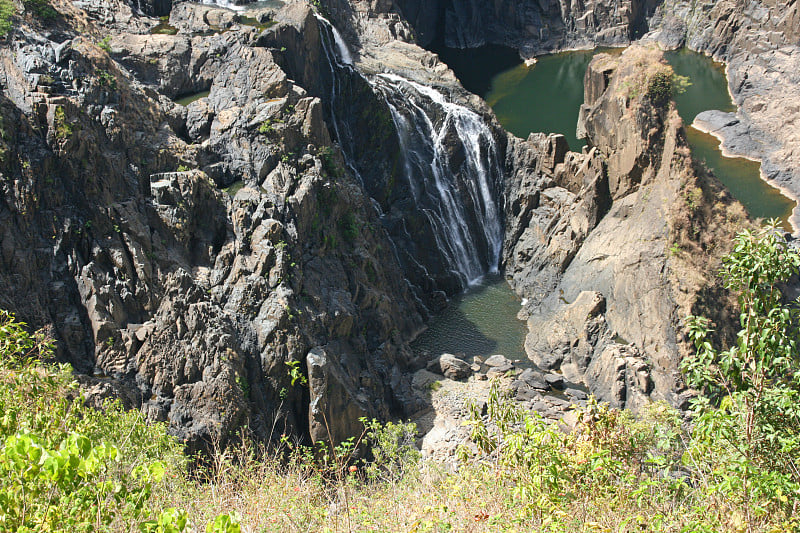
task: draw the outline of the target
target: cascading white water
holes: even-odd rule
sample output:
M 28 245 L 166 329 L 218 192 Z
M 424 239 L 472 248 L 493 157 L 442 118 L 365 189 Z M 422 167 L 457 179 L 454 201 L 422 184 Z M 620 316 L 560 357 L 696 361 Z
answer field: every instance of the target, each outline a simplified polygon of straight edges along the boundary
M 503 236 L 502 222 L 491 182 L 501 174 L 497 147 L 493 135 L 479 115 L 464 107 L 448 101 L 436 90 L 394 74 L 380 74 L 376 79 L 376 86 L 387 93 L 387 101 L 400 137 L 406 173 L 413 173 L 414 169 L 429 166 L 433 187 L 425 180 L 419 185 L 415 179 L 410 179 L 415 202 L 419 204 L 423 193 L 440 209 L 423 211 L 437 230 L 436 239 L 442 249 L 447 250 L 453 264 L 470 285 L 478 280 L 486 273 L 486 266 L 480 260 L 478 236 L 470 225 L 471 221 L 479 223 L 487 254 L 488 268 L 492 273 L 497 271 Z M 454 128 L 466 158 L 461 169 L 452 169 L 445 142 L 450 128 Z M 425 108 L 441 110 L 438 126 L 431 118 Z M 418 148 L 420 138 L 429 139 L 431 151 L 427 152 Z M 399 98 L 404 105 L 399 106 L 391 102 Z M 469 197 L 469 203 L 460 196 L 465 192 Z M 422 100 L 427 100 L 427 105 L 422 105 Z M 471 206 L 473 216 L 468 212 Z
M 450 269 L 458 274 L 464 286 L 478 282 L 488 271 L 497 272 L 503 237 L 502 221 L 496 193 L 502 174 L 498 150 L 492 133 L 479 115 L 464 107 L 448 101 L 443 95 L 434 89 L 393 74 L 381 74 L 366 82 L 381 96 L 389 108 L 402 150 L 402 160 L 414 207 L 427 218 L 439 251 Z M 323 31 L 322 43 L 331 71 L 330 96 L 332 125 L 349 167 L 361 179 L 352 151 L 358 150 L 357 145 L 344 141 L 356 138 L 351 134 L 346 117 L 336 117 L 337 102 L 342 96 L 340 76 L 346 73 L 361 76 L 353 66 L 353 58 L 339 32 L 323 16 L 314 14 L 327 32 Z M 459 143 L 465 159 L 455 169 L 449 155 L 453 142 Z M 447 136 L 454 130 L 455 138 Z
M 240 11 L 244 10 L 245 6 L 235 4 L 228 0 L 202 0 L 201 3 L 215 5 L 229 9 Z
M 333 36 L 335 45 L 338 53 L 338 58 L 342 64 L 351 65 L 354 63 L 353 58 L 343 38 L 337 28 L 319 14 L 315 12 L 315 17 L 329 28 Z
M 353 58 L 340 33 L 330 22 L 315 11 L 314 16 L 320 23 L 322 27 L 328 29 L 333 39 L 333 44 L 336 49 L 336 54 L 329 41 L 329 37 L 325 32 L 321 32 L 323 49 L 330 69 L 331 77 L 329 98 L 331 109 L 335 110 L 337 101 L 340 95 L 340 80 L 336 69 L 345 69 L 349 72 L 358 73 L 353 66 Z M 336 137 L 343 151 L 347 166 L 360 181 L 361 177 L 356 167 L 352 162 L 352 157 L 343 140 L 343 130 L 347 129 L 347 125 L 338 119 L 334 110 L 331 114 L 332 118 L 332 124 Z

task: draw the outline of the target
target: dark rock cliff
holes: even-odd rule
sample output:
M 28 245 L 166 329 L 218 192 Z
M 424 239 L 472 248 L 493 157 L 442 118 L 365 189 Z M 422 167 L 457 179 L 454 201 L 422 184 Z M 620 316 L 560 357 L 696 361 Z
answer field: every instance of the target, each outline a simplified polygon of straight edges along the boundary
M 658 2 L 645 0 L 601 0 L 581 2 L 562 0 L 536 0 L 483 2 L 475 0 L 444 0 L 433 2 L 414 0 L 397 0 L 398 7 L 415 28 L 419 43 L 426 46 L 439 38 L 449 47 L 468 48 L 490 43 L 501 44 L 515 48 L 528 57 L 560 49 L 626 44 L 647 30 L 647 21 Z
M 624 43 L 653 24 L 686 34 L 736 64 L 737 25 L 681 26 L 680 20 L 712 20 L 665 5 L 654 16 L 651 2 L 500 2 L 326 1 L 322 7 L 346 35 L 343 43 L 304 1 L 256 11 L 259 27 L 245 25 L 237 13 L 207 5 L 53 0 L 61 18 L 45 25 L 26 14 L 18 19 L 10 38 L 0 43 L 0 263 L 0 304 L 57 338 L 60 359 L 71 361 L 94 396 L 116 396 L 169 426 L 194 449 L 246 427 L 256 438 L 269 439 L 286 432 L 313 440 L 339 440 L 356 433 L 360 416 L 405 417 L 423 406 L 410 387 L 409 371 L 420 366 L 407 347 L 428 314 L 473 277 L 495 266 L 500 250 L 513 286 L 525 298 L 530 330 L 526 348 L 540 366 L 560 371 L 616 405 L 636 406 L 647 397 L 684 401 L 676 371 L 682 345 L 679 320 L 689 312 L 716 310 L 723 325 L 725 295 L 714 286 L 709 269 L 743 212 L 711 180 L 693 170 L 677 115 L 667 106 L 648 100 L 645 90 L 650 68 L 663 69 L 656 52 L 636 48 L 617 60 L 600 56 L 588 71 L 582 127 L 592 146 L 584 155 L 568 152 L 563 137 L 535 135 L 524 141 L 502 133 L 486 104 L 465 92 L 445 65 L 410 41 L 440 38 L 458 46 L 501 41 L 529 55 L 566 47 Z M 779 42 L 766 55 L 752 46 L 748 69 L 793 64 L 791 17 L 778 20 L 779 6 L 714 14 L 726 22 L 766 16 Z M 149 34 L 160 21 L 138 12 L 169 12 L 176 35 Z M 171 98 L 209 91 L 184 107 Z M 739 94 L 749 94 L 750 78 L 742 77 Z
M 321 102 L 285 74 L 285 51 L 260 43 L 258 30 L 239 26 L 233 31 L 205 36 L 114 33 L 108 53 L 95 44 L 109 27 L 92 20 L 79 30 L 67 21 L 85 18 L 73 5 L 58 4 L 65 19 L 57 32 L 23 21 L 1 48 L 3 129 L 1 220 L 3 304 L 35 327 L 47 327 L 58 341 L 59 357 L 72 363 L 95 393 L 118 395 L 156 420 L 163 420 L 193 448 L 227 436 L 245 424 L 256 437 L 269 438 L 284 432 L 320 439 L 349 437 L 359 416 L 392 417 L 417 410 L 405 373 L 412 359 L 402 340 L 412 338 L 422 324 L 420 312 L 373 207 L 331 141 Z M 183 108 L 167 96 L 209 88 L 209 95 Z M 302 60 L 311 66 L 322 48 L 310 41 Z

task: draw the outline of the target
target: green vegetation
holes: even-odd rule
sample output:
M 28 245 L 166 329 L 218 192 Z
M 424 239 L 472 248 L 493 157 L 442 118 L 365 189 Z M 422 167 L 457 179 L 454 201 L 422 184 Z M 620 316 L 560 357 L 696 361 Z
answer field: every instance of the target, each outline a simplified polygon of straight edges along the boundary
M 16 8 L 10 0 L 0 0 L 0 37 L 6 37 L 13 27 L 11 19 L 16 13 Z
M 674 74 L 671 68 L 658 71 L 648 78 L 646 96 L 657 107 L 662 108 L 667 106 L 671 100 L 674 94 L 681 94 L 690 84 L 688 78 Z
M 58 13 L 49 2 L 49 0 L 23 0 L 23 4 L 25 11 L 30 13 L 35 17 L 45 22 L 52 21 L 58 17 Z
M 218 451 L 188 474 L 186 457 L 161 424 L 145 425 L 139 412 L 127 412 L 108 401 L 100 412 L 87 406 L 66 366 L 46 366 L 39 362 L 52 356 L 52 346 L 41 336 L 30 336 L 9 314 L 0 312 L 0 531 L 95 531 L 139 529 L 146 532 L 183 531 L 195 524 L 206 524 L 213 531 L 277 531 L 596 531 L 637 532 L 800 531 L 798 459 L 800 452 L 800 374 L 798 370 L 798 308 L 786 304 L 780 290 L 781 283 L 800 270 L 800 254 L 790 249 L 773 224 L 758 232 L 741 232 L 722 272 L 728 288 L 740 292 L 742 330 L 734 347 L 719 350 L 709 340 L 709 321 L 692 316 L 687 323 L 698 353 L 684 364 L 689 382 L 707 395 L 695 400 L 688 424 L 682 414 L 663 403 L 646 404 L 637 416 L 590 401 L 569 431 L 520 409 L 493 384 L 484 413 L 474 406 L 470 422 L 471 441 L 458 449 L 459 469 L 445 471 L 430 463 L 422 464 L 413 444 L 417 434 L 413 424 L 383 424 L 364 418 L 362 435 L 335 446 L 303 446 L 284 434 L 277 449 L 265 450 L 249 443 Z M 293 386 L 306 386 L 300 360 L 285 363 Z
M 55 108 L 54 117 L 55 134 L 57 139 L 64 140 L 70 138 L 73 133 L 73 125 L 67 120 L 64 108 L 62 105 Z
M 322 168 L 329 176 L 336 177 L 340 177 L 343 172 L 335 160 L 334 153 L 331 147 L 325 146 L 320 148 L 318 153 L 322 163 Z
M 274 132 L 274 127 L 271 119 L 267 119 L 261 123 L 258 129 L 259 133 L 264 135 L 268 135 Z
M 238 191 L 244 187 L 244 181 L 240 180 L 233 183 L 229 186 L 222 190 L 227 193 L 230 197 L 234 197 Z
M 775 219 L 758 232 L 744 231 L 737 235 L 733 251 L 725 258 L 722 273 L 727 288 L 739 292 L 740 324 L 736 345 L 724 350 L 711 346 L 709 320 L 701 317 L 689 317 L 689 333 L 697 348 L 696 356 L 686 361 L 684 367 L 690 384 L 703 390 L 707 395 L 697 399 L 694 406 L 697 424 L 696 440 L 704 453 L 726 466 L 706 473 L 707 483 L 718 491 L 734 487 L 732 498 L 743 507 L 748 528 L 766 515 L 791 516 L 795 509 L 800 488 L 800 380 L 798 347 L 800 316 L 796 301 L 788 305 L 779 288 L 800 270 L 800 253 L 791 248 L 778 230 L 779 221 Z
M 179 443 L 167 435 L 162 424 L 145 424 L 140 411 L 124 411 L 118 403 L 106 401 L 99 410 L 88 407 L 67 365 L 43 365 L 40 360 L 52 358 L 52 345 L 41 335 L 31 335 L 8 312 L 0 311 L 0 500 L 0 531 L 112 531 L 125 530 L 138 523 L 146 531 L 158 531 L 153 525 L 163 519 L 155 511 L 156 507 L 169 493 L 177 478 L 186 472 L 186 462 Z
M 97 43 L 99 48 L 100 48 L 106 52 L 106 53 L 110 54 L 112 50 L 110 44 L 111 38 L 110 36 L 106 36 Z
M 288 368 L 287 373 L 291 381 L 291 385 L 294 386 L 299 383 L 300 386 L 307 387 L 308 385 L 308 381 L 306 377 L 302 372 L 300 368 L 300 361 L 295 360 L 285 362 L 285 364 Z
M 110 92 L 116 91 L 117 87 L 117 79 L 113 74 L 106 70 L 98 69 L 97 74 L 98 82 L 101 87 L 107 88 Z
M 359 236 L 359 227 L 356 218 L 353 213 L 348 211 L 339 218 L 339 227 L 345 240 L 351 244 Z

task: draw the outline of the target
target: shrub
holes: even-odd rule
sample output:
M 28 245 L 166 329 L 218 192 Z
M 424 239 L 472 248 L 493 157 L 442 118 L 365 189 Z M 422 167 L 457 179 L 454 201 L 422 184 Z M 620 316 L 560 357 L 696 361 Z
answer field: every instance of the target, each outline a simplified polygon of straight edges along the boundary
M 110 54 L 112 50 L 110 44 L 111 38 L 110 36 L 106 36 L 98 42 L 98 47 L 105 51 L 106 53 Z
M 23 0 L 25 11 L 30 13 L 35 17 L 45 22 L 52 21 L 58 17 L 58 13 L 47 0 Z
M 690 385 L 703 390 L 710 398 L 698 398 L 694 404 L 696 423 L 693 442 L 696 457 L 713 457 L 716 468 L 704 472 L 704 478 L 710 489 L 727 492 L 744 506 L 748 529 L 767 515 L 790 518 L 800 496 L 800 358 L 798 348 L 800 315 L 796 302 L 787 303 L 780 287 L 800 270 L 800 253 L 789 246 L 778 227 L 778 220 L 773 220 L 760 231 L 742 231 L 736 237 L 733 251 L 723 259 L 722 274 L 726 287 L 739 293 L 741 329 L 735 345 L 723 350 L 710 344 L 710 320 L 692 315 L 688 320 L 689 334 L 697 349 L 696 354 L 683 364 Z
M 185 470 L 186 460 L 177 441 L 166 434 L 164 424 L 146 424 L 140 411 L 124 411 L 118 402 L 105 401 L 100 411 L 89 407 L 73 379 L 69 365 L 44 365 L 42 359 L 53 358 L 52 345 L 42 334 L 27 334 L 24 324 L 0 309 L 0 531 L 67 531 L 130 530 L 138 524 L 143 531 L 183 531 L 179 514 L 169 519 L 173 529 L 156 527 L 167 523 L 166 515 L 154 509 L 158 501 L 165 499 L 175 487 L 167 479 L 178 479 Z M 236 532 L 235 519 L 211 524 L 211 531 Z M 154 513 L 158 517 L 155 521 L 146 519 Z
M 107 88 L 110 92 L 116 91 L 117 87 L 117 79 L 113 74 L 106 70 L 98 69 L 97 74 L 98 82 L 101 87 Z
M 670 101 L 672 94 L 672 86 L 670 73 L 665 71 L 660 71 L 649 77 L 646 93 L 646 95 L 656 107 L 665 107 Z
M 347 242 L 352 242 L 359 236 L 359 230 L 356 218 L 353 213 L 348 211 L 341 216 L 339 220 L 339 226 L 343 236 Z
M 6 37 L 13 27 L 11 19 L 16 13 L 16 9 L 13 3 L 9 0 L 0 0 L 0 37 Z
M 679 94 L 685 91 L 686 87 L 690 85 L 689 78 L 675 74 L 671 68 L 665 68 L 656 72 L 650 76 L 647 83 L 646 96 L 652 102 L 654 106 L 661 108 L 666 107 L 674 94 Z
M 65 111 L 63 106 L 58 106 L 55 110 L 54 115 L 55 137 L 61 140 L 69 139 L 73 133 L 73 125 L 67 120 Z
M 320 148 L 318 153 L 322 163 L 322 168 L 329 176 L 336 177 L 340 177 L 342 173 L 342 169 L 338 165 L 335 159 L 333 150 L 330 147 L 327 146 Z

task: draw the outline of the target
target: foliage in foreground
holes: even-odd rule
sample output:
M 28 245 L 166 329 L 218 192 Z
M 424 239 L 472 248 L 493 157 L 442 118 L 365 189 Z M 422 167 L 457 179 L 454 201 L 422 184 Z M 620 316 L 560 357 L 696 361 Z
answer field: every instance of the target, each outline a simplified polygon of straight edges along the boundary
M 52 346 L 40 335 L 30 335 L 6 312 L 0 311 L 0 488 L 0 531 L 71 531 L 124 530 L 136 525 L 147 531 L 170 531 L 157 528 L 158 520 L 164 520 L 152 505 L 160 494 L 173 489 L 177 479 L 184 475 L 186 462 L 179 444 L 167 435 L 163 424 L 147 425 L 138 411 L 124 411 L 118 403 L 109 401 L 99 410 L 87 407 L 67 366 L 45 366 L 36 361 L 52 356 Z
M 413 424 L 382 424 L 366 420 L 363 436 L 331 449 L 308 449 L 285 438 L 279 450 L 259 450 L 250 445 L 218 451 L 207 465 L 189 475 L 178 445 L 157 425 L 145 425 L 139 413 L 124 412 L 111 402 L 101 412 L 86 408 L 66 367 L 46 367 L 27 359 L 49 354 L 44 340 L 28 336 L 7 314 L 0 314 L 0 413 L 0 531 L 118 531 L 177 532 L 203 523 L 213 532 L 258 531 L 692 531 L 799 531 L 800 482 L 798 478 L 797 321 L 795 307 L 786 305 L 779 291 L 780 281 L 797 271 L 800 259 L 770 227 L 758 234 L 740 233 L 723 271 L 728 286 L 741 292 L 742 328 L 737 345 L 722 351 L 707 341 L 708 321 L 692 317 L 692 337 L 698 345 L 698 355 L 686 363 L 687 376 L 696 387 L 705 387 L 709 400 L 698 400 L 689 420 L 665 404 L 650 404 L 637 416 L 590 402 L 570 432 L 520 410 L 493 386 L 485 417 L 476 409 L 471 420 L 472 442 L 460 450 L 458 468 L 450 471 L 422 461 L 413 446 Z M 362 441 L 372 447 L 370 462 L 358 457 Z

